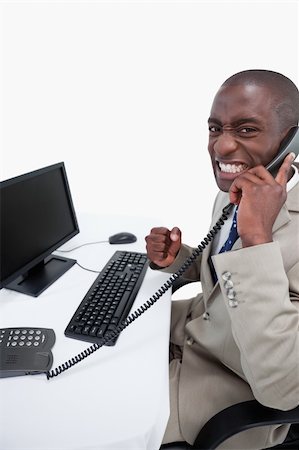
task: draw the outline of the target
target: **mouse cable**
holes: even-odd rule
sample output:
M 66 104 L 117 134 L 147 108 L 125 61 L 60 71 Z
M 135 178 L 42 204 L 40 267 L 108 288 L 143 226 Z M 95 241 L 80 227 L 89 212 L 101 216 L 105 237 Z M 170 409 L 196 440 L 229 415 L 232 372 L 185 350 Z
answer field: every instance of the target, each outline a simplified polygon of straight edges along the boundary
M 58 252 L 64 253 L 68 253 L 73 251 L 84 246 L 96 244 L 103 243 L 107 243 L 110 241 L 94 241 L 96 242 L 91 242 L 83 244 L 80 245 L 67 250 L 55 250 Z M 87 267 L 84 267 L 76 261 L 76 264 L 82 269 L 90 272 L 99 274 L 101 272 L 99 271 L 98 271 L 86 268 Z
M 102 243 L 108 243 L 109 241 L 107 240 L 105 241 L 99 241 L 91 242 L 83 244 L 80 245 L 67 250 L 55 250 L 55 251 L 63 253 L 66 253 L 71 252 L 77 249 L 88 245 L 92 245 Z
M 75 265 L 76 263 L 81 269 L 91 272 L 99 274 L 101 272 L 99 271 L 98 271 L 86 268 L 81 265 L 76 261 Z

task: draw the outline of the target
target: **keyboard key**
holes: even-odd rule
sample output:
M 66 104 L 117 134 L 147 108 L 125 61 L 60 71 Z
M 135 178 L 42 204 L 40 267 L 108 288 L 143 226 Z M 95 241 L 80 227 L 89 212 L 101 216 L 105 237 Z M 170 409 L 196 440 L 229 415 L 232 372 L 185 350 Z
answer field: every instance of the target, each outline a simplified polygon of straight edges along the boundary
M 98 331 L 98 326 L 93 326 L 90 331 L 90 336 L 96 336 Z
M 130 293 L 126 291 L 121 299 L 121 300 L 114 314 L 115 319 L 116 318 L 120 318 L 122 315 L 125 308 L 126 308 L 127 302 L 130 296 Z
M 107 325 L 103 324 L 99 329 L 97 333 L 97 337 L 99 338 L 102 338 L 104 335 L 107 329 Z

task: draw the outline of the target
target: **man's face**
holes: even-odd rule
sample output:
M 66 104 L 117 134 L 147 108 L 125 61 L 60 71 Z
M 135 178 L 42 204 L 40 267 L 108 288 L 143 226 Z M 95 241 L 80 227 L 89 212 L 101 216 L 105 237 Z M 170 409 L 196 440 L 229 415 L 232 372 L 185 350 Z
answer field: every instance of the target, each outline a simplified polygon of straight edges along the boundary
M 208 149 L 211 157 L 215 178 L 219 188 L 223 191 L 228 191 L 234 179 L 247 169 L 260 165 L 267 165 L 277 153 L 281 141 L 284 136 L 279 129 L 278 117 L 273 107 L 273 97 L 270 90 L 264 87 L 252 85 L 240 85 L 221 87 L 216 96 L 213 103 L 209 120 L 209 142 Z

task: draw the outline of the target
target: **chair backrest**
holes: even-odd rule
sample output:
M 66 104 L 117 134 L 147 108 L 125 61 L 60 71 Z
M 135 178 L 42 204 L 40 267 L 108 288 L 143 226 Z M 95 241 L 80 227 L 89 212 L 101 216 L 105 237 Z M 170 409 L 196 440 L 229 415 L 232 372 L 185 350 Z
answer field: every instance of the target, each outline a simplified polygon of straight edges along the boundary
M 233 435 L 251 428 L 268 425 L 281 424 L 299 424 L 299 406 L 289 411 L 283 411 L 270 408 L 260 404 L 257 400 L 252 400 L 233 405 L 221 411 L 210 419 L 204 426 L 199 433 L 194 443 L 193 449 L 206 449 L 212 450 L 217 448 L 220 444 Z M 296 441 L 298 428 L 295 425 L 288 434 L 287 439 Z M 299 448 L 294 446 L 289 448 Z M 279 447 L 272 447 L 276 449 Z M 289 447 L 280 447 L 282 448 L 287 448 Z

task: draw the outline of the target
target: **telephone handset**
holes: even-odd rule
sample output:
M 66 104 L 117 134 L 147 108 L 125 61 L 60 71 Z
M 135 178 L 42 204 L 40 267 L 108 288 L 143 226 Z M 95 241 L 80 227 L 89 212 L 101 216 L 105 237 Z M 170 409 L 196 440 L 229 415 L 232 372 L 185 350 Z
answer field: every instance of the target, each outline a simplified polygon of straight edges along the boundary
M 55 377 L 76 364 L 115 338 L 129 325 L 160 299 L 165 292 L 169 290 L 177 279 L 183 275 L 183 274 L 197 258 L 214 238 L 227 219 L 234 205 L 230 203 L 223 208 L 221 216 L 200 244 L 193 251 L 190 257 L 188 257 L 178 271 L 171 275 L 169 279 L 158 290 L 149 300 L 131 314 L 113 330 L 104 336 L 99 342 L 92 345 L 79 354 L 55 369 L 49 370 L 52 363 L 52 354 L 49 352 L 48 364 L 43 357 L 43 363 L 46 363 L 43 369 L 39 367 L 34 371 L 25 370 L 12 374 L 11 376 L 32 373 L 40 373 L 41 370 L 45 373 L 48 379 Z M 298 156 L 299 148 L 299 134 L 298 127 L 293 127 L 281 144 L 278 154 L 266 167 L 274 176 L 277 172 L 285 157 L 291 152 Z M 53 332 L 53 334 L 50 333 L 49 346 L 48 351 L 54 343 L 55 337 L 53 330 L 47 330 Z M 3 367 L 1 362 L 1 369 L 0 376 L 10 376 Z M 12 360 L 15 357 L 11 356 Z
M 289 153 L 293 152 L 297 156 L 299 152 L 299 127 L 293 127 L 289 132 L 286 137 L 281 143 L 280 148 L 276 156 L 266 167 L 271 173 L 275 176 L 278 170 L 284 159 Z

